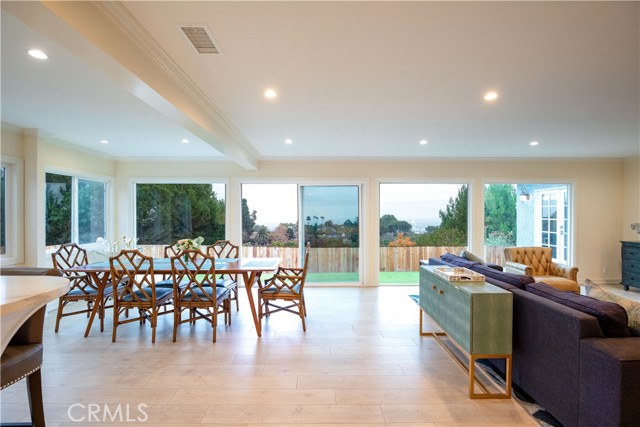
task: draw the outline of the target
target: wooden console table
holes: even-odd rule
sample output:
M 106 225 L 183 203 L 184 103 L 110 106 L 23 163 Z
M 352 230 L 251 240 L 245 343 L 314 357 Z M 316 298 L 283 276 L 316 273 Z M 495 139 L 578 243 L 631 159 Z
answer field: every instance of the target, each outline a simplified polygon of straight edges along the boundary
M 469 363 L 467 368 L 446 346 L 442 346 L 469 372 L 469 397 L 473 399 L 484 398 L 511 398 L 512 348 L 512 293 L 485 282 L 450 282 L 436 275 L 433 271 L 436 267 L 422 265 L 420 269 L 420 308 L 426 313 L 439 325 L 459 348 L 469 355 Z M 475 393 L 475 363 L 477 359 L 506 359 L 506 384 L 504 393 L 489 393 L 485 388 L 483 393 Z M 422 333 L 422 312 L 421 314 L 421 335 L 431 335 L 442 344 L 440 337 L 441 333 Z

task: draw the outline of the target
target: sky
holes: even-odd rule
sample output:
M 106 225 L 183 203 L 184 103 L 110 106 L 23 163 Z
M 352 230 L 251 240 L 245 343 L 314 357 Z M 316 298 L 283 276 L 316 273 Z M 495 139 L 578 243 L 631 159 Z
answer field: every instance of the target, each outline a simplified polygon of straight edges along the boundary
M 449 199 L 456 196 L 461 184 L 416 184 L 382 183 L 380 187 L 380 215 L 391 214 L 398 219 L 410 222 L 416 231 L 421 231 L 428 225 L 439 225 L 440 220 L 437 212 L 445 207 Z M 297 219 L 297 194 L 298 188 L 296 184 L 242 184 L 242 197 L 247 199 L 250 210 L 256 210 L 257 214 L 256 224 L 273 228 L 282 222 L 296 223 Z M 330 220 L 341 224 L 348 219 L 354 221 L 358 215 L 358 186 L 353 185 L 345 186 L 304 186 L 303 199 L 303 219 L 311 215 L 313 224 L 313 216 L 325 216 L 324 221 Z

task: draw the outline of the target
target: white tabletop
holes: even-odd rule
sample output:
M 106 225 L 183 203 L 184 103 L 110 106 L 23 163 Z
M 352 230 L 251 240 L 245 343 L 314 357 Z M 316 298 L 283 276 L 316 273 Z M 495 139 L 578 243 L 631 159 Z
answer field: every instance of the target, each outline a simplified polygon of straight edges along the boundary
M 10 340 L 23 323 L 34 313 L 44 305 L 64 294 L 68 289 L 68 279 L 54 276 L 0 276 L 0 322 L 1 338 L 0 345 L 3 352 Z

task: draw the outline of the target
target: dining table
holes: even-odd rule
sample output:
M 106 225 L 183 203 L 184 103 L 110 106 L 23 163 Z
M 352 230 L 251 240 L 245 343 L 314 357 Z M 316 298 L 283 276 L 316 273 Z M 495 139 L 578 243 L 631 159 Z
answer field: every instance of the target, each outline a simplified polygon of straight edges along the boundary
M 259 288 L 263 285 L 260 279 L 262 274 L 272 272 L 278 269 L 282 261 L 282 257 L 270 257 L 266 258 L 215 258 L 215 273 L 222 275 L 240 275 L 243 279 L 254 324 L 258 337 L 261 337 L 261 328 L 257 311 L 258 300 L 253 297 L 252 288 L 256 283 Z M 95 284 L 98 290 L 98 297 L 92 309 L 84 336 L 88 337 L 95 316 L 99 311 L 105 289 L 110 285 L 109 280 L 111 275 L 109 260 L 73 267 L 66 270 L 78 274 L 87 274 Z M 171 258 L 157 258 L 153 260 L 154 274 L 166 276 L 172 274 Z

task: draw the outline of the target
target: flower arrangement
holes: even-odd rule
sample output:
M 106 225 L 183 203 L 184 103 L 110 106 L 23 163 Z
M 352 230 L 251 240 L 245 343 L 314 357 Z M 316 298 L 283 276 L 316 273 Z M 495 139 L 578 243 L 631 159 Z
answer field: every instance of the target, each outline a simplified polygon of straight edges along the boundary
M 178 240 L 175 244 L 175 248 L 176 248 L 181 251 L 185 250 L 189 250 L 198 249 L 204 240 L 205 239 L 201 236 L 196 237 L 198 238 L 192 239 L 184 239 Z

